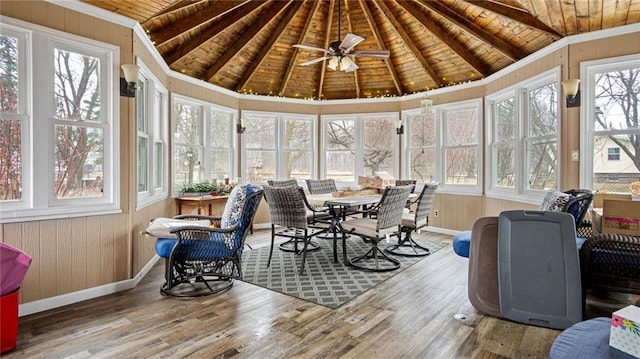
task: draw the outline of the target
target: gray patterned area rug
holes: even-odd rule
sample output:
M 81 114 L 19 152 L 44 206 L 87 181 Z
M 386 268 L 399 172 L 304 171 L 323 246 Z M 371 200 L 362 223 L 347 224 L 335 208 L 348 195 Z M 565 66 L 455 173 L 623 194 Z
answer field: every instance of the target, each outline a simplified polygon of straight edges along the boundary
M 401 263 L 400 269 L 388 272 L 371 272 L 359 270 L 342 264 L 342 249 L 340 240 L 338 247 L 339 264 L 333 261 L 332 240 L 313 239 L 320 244 L 321 249 L 307 253 L 306 268 L 304 275 L 300 275 L 299 270 L 303 255 L 297 255 L 274 248 L 271 266 L 267 268 L 269 246 L 248 250 L 243 253 L 243 265 L 244 281 L 262 287 L 332 308 L 336 308 L 416 263 L 430 257 L 413 257 L 395 256 Z M 370 249 L 370 245 L 364 243 L 359 237 L 353 237 L 347 240 L 347 257 L 353 257 L 365 253 Z M 448 244 L 427 239 L 428 234 L 423 233 L 414 236 L 415 240 L 429 249 L 432 254 Z

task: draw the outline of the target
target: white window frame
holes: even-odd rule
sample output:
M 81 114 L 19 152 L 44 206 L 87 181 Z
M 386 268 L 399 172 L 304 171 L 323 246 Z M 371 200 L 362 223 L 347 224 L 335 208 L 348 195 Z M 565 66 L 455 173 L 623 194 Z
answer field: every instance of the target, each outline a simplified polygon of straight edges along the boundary
M 522 177 L 519 168 L 520 148 L 519 141 L 521 134 L 521 111 L 519 111 L 522 102 L 516 87 L 513 86 L 489 96 L 485 100 L 485 107 L 488 120 L 486 128 L 486 145 L 485 149 L 486 155 L 486 168 L 485 175 L 487 187 L 487 194 L 492 193 L 497 197 L 510 199 L 519 192 L 518 180 L 517 178 L 513 188 L 498 186 L 496 183 L 497 170 L 496 165 L 497 155 L 496 148 L 498 144 L 507 141 L 498 141 L 496 137 L 497 125 L 495 120 L 497 104 L 510 98 L 514 98 L 515 130 L 514 146 L 515 152 L 514 156 L 515 160 L 514 170 L 516 178 Z
M 117 213 L 121 212 L 120 204 L 119 167 L 115 164 L 119 156 L 119 99 L 117 99 L 119 80 L 119 47 L 112 45 L 6 17 L 0 15 L 0 20 L 3 24 L 1 32 L 10 31 L 20 35 L 24 41 L 24 52 L 20 58 L 21 84 L 20 82 L 21 108 L 26 116 L 23 128 L 23 198 L 18 201 L 4 201 L 0 207 L 0 223 L 66 218 Z M 53 188 L 54 179 L 53 168 L 53 133 L 54 129 L 53 98 L 53 50 L 56 44 L 68 50 L 90 54 L 101 59 L 100 77 L 101 85 L 101 121 L 91 126 L 104 128 L 103 196 L 99 198 L 76 198 L 54 199 Z
M 539 204 L 548 191 L 546 190 L 527 189 L 526 182 L 529 177 L 526 166 L 526 146 L 529 141 L 528 134 L 529 125 L 528 98 L 529 90 L 551 83 L 556 82 L 558 90 L 557 94 L 558 108 L 557 119 L 558 129 L 555 135 L 542 136 L 556 139 L 558 154 L 561 148 L 560 137 L 562 116 L 561 115 L 560 66 L 537 75 L 501 91 L 486 96 L 485 105 L 487 112 L 486 144 L 485 149 L 487 161 L 485 165 L 486 171 L 485 179 L 487 184 L 486 193 L 487 197 L 532 204 Z M 518 133 L 516 147 L 516 183 L 514 189 L 501 188 L 494 186 L 496 170 L 493 159 L 495 155 L 493 148 L 494 144 L 495 118 L 494 104 L 511 96 L 515 96 L 516 116 Z M 559 154 L 556 169 L 557 177 L 556 190 L 561 182 L 562 158 Z
M 321 115 L 321 135 L 320 137 L 322 146 L 321 153 L 326 154 L 327 150 L 326 140 L 327 142 L 326 130 L 328 123 L 333 120 L 355 120 L 354 150 L 355 152 L 354 161 L 354 181 L 336 181 L 338 187 L 357 186 L 358 180 L 358 176 L 364 175 L 364 161 L 362 160 L 364 152 L 364 129 L 367 119 L 385 117 L 389 117 L 392 121 L 395 127 L 399 120 L 399 112 L 381 112 L 379 113 L 343 114 L 329 115 Z M 392 141 L 393 145 L 393 158 L 392 163 L 393 173 L 390 174 L 399 179 L 399 136 L 394 133 Z M 320 178 L 327 178 L 327 171 L 326 156 L 323 156 L 320 160 Z
M 196 107 L 200 107 L 199 132 L 198 144 L 189 144 L 192 146 L 196 146 L 200 147 L 200 158 L 201 165 L 200 176 L 201 180 L 206 180 L 213 181 L 208 170 L 210 163 L 208 154 L 213 150 L 209 141 L 210 135 L 210 128 L 209 123 L 211 119 L 211 111 L 214 110 L 228 113 L 231 117 L 229 124 L 229 142 L 231 146 L 229 167 L 230 171 L 229 176 L 237 172 L 237 138 L 235 129 L 238 119 L 237 110 L 232 109 L 182 95 L 173 93 L 171 96 L 171 114 L 172 144 L 171 159 L 172 167 L 178 142 L 174 138 L 176 123 L 174 115 L 175 113 L 174 108 L 178 102 L 190 105 Z M 176 183 L 175 171 L 172 171 L 172 196 L 176 197 L 179 196 L 179 189 Z
M 401 124 L 404 128 L 404 132 L 402 136 L 403 140 L 404 146 L 401 150 L 403 154 L 402 178 L 411 179 L 411 151 L 418 149 L 434 150 L 434 166 L 433 181 L 441 182 L 441 178 L 439 175 L 439 170 L 440 156 L 437 155 L 438 149 L 438 144 L 439 122 L 436 117 L 435 107 L 431 107 L 431 113 L 434 117 L 434 129 L 435 133 L 433 135 L 435 139 L 433 146 L 412 146 L 411 139 L 411 118 L 423 115 L 424 108 L 411 109 L 402 111 L 401 116 L 402 120 Z
M 480 98 L 434 106 L 436 113 L 436 128 L 438 132 L 436 141 L 438 153 L 436 167 L 436 176 L 440 184 L 438 191 L 444 193 L 474 195 L 482 195 L 482 190 L 484 181 L 483 150 L 483 144 L 484 142 L 482 132 L 483 122 L 483 100 Z M 445 145 L 446 127 L 444 123 L 447 112 L 468 109 L 474 107 L 478 113 L 477 128 L 476 127 L 478 143 L 474 146 L 477 148 L 476 168 L 477 174 L 477 184 L 473 185 L 451 184 L 446 184 L 444 180 L 445 177 L 446 157 Z M 467 145 L 462 147 L 468 147 Z
M 139 57 L 136 62 L 140 67 L 138 80 L 144 83 L 144 93 L 136 92 L 136 121 L 145 121 L 145 131 L 140 131 L 137 125 L 136 147 L 139 146 L 138 138 L 142 136 L 148 140 L 146 173 L 147 177 L 147 191 L 137 191 L 138 179 L 135 183 L 137 194 L 137 210 L 166 199 L 169 195 L 168 186 L 168 118 L 168 91 Z M 140 96 L 144 96 L 144 118 L 139 118 L 137 111 L 137 103 L 140 99 Z M 156 163 L 156 144 L 160 144 L 162 148 L 162 164 Z M 155 175 L 158 169 L 158 164 L 161 168 L 162 183 L 159 187 L 155 185 Z M 136 165 L 136 179 L 140 164 Z M 138 148 L 135 157 L 138 161 Z
M 277 180 L 283 179 L 285 175 L 284 166 L 284 155 L 289 149 L 285 148 L 284 144 L 285 130 L 285 126 L 286 120 L 292 119 L 294 120 L 309 121 L 311 130 L 310 135 L 312 143 L 309 150 L 312 159 L 311 172 L 312 179 L 317 176 L 317 158 L 318 156 L 316 151 L 317 145 L 316 125 L 318 116 L 314 115 L 290 113 L 280 113 L 260 111 L 244 110 L 240 112 L 242 118 L 255 117 L 269 117 L 273 118 L 276 126 L 274 142 L 275 164 L 275 176 Z M 247 162 L 247 153 L 246 142 L 242 142 L 242 155 L 241 172 L 244 178 L 249 165 Z M 265 151 L 273 151 L 270 149 L 265 149 Z
M 593 188 L 593 154 L 594 138 L 595 134 L 604 135 L 611 133 L 627 133 L 640 132 L 640 129 L 632 129 L 617 131 L 594 131 L 594 122 L 595 111 L 589 110 L 595 108 L 595 84 L 594 79 L 595 73 L 599 73 L 603 71 L 612 71 L 616 69 L 626 69 L 632 66 L 636 66 L 640 67 L 640 60 L 637 54 L 630 55 L 583 62 L 580 65 L 581 88 L 582 104 L 580 108 L 580 118 L 584 120 L 581 127 L 580 174 L 580 184 L 581 188 Z

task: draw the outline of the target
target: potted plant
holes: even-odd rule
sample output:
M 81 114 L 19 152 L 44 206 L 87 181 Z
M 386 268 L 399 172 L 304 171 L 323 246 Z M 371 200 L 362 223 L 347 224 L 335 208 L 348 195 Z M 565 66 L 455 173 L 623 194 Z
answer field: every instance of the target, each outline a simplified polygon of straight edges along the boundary
M 203 181 L 204 182 L 192 183 L 186 183 L 182 185 L 179 189 L 179 193 L 182 195 L 204 195 L 209 194 L 214 195 L 218 195 L 220 191 L 219 185 L 215 182 Z

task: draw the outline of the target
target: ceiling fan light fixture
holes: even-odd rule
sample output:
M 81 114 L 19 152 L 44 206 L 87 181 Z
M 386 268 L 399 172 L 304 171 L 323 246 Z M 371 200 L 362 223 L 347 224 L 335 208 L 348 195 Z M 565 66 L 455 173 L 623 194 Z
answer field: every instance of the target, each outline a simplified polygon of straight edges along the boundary
M 327 64 L 328 68 L 329 68 L 333 70 L 337 70 L 340 60 L 338 56 L 333 56 L 329 61 L 328 66 Z

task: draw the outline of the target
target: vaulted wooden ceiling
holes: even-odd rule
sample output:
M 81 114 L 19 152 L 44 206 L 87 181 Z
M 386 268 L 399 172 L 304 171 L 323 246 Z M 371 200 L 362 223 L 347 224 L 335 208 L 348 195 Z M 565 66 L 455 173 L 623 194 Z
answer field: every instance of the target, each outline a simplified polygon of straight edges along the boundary
M 138 21 L 171 69 L 236 92 L 296 98 L 334 99 L 398 96 L 481 79 L 539 50 L 563 37 L 640 22 L 640 0 L 302 0 L 82 0 L 88 3 Z M 293 48 L 293 44 L 303 44 L 327 50 L 331 42 L 343 39 L 348 32 L 365 38 L 354 50 L 390 50 L 390 56 L 387 60 L 362 57 L 354 59 L 360 69 L 348 73 L 328 69 L 326 60 L 305 67 L 298 64 L 323 56 L 322 52 Z M 339 23 L 341 39 L 337 36 Z

